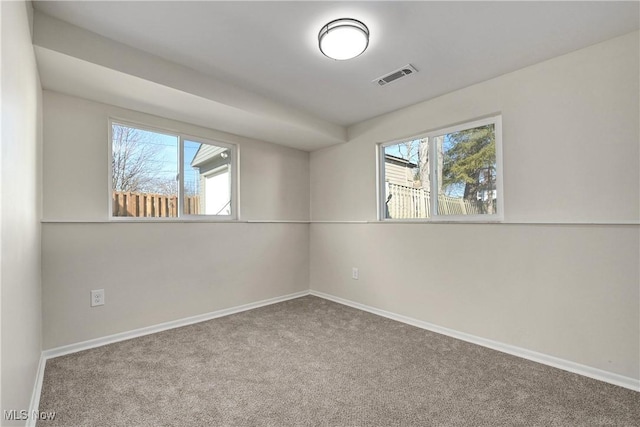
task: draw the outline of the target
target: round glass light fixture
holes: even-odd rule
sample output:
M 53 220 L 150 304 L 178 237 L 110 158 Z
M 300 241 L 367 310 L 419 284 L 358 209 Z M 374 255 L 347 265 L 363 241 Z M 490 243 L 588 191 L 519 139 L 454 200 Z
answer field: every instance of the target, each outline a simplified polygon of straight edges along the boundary
M 330 22 L 322 27 L 318 36 L 320 51 L 327 57 L 337 60 L 347 60 L 358 56 L 366 50 L 369 42 L 369 30 L 365 24 L 357 20 L 349 18 L 342 18 Z

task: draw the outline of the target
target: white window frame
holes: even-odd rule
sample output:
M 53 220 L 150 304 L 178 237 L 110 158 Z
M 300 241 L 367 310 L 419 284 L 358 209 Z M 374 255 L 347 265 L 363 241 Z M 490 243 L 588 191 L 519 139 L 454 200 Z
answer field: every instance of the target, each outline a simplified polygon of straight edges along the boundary
M 377 144 L 376 150 L 377 158 L 377 192 L 378 220 L 386 222 L 484 222 L 502 222 L 504 218 L 503 166 L 502 145 L 502 120 L 501 115 L 492 115 L 492 116 L 437 129 L 410 137 Z M 385 211 L 386 196 L 385 185 L 385 147 L 416 139 L 433 138 L 463 130 L 489 125 L 494 124 L 496 157 L 496 180 L 497 210 L 496 214 L 470 215 L 438 215 L 437 197 L 432 197 L 432 202 L 430 208 L 430 218 L 408 218 L 404 219 L 386 218 Z M 437 172 L 435 167 L 430 167 L 430 194 L 437 195 Z M 429 159 L 436 159 L 436 144 L 429 143 Z
M 239 147 L 235 144 L 191 135 L 177 131 L 153 126 L 115 117 L 109 117 L 108 122 L 108 207 L 109 221 L 125 221 L 141 222 L 150 221 L 154 222 L 199 221 L 230 221 L 239 220 L 239 205 L 238 201 L 239 195 Z M 114 123 L 121 125 L 178 138 L 178 182 L 179 180 L 177 203 L 178 217 L 143 217 L 113 216 L 112 177 L 113 136 L 112 131 Z M 188 141 L 228 148 L 230 153 L 229 166 L 229 171 L 231 183 L 231 201 L 230 205 L 231 211 L 230 215 L 210 215 L 206 214 L 196 215 L 184 214 L 184 141 Z

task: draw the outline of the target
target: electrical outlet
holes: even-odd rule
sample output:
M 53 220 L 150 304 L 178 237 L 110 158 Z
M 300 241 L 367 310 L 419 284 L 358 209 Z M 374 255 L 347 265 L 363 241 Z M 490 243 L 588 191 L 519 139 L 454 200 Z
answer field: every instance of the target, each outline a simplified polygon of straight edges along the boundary
M 359 279 L 359 269 L 357 267 L 353 267 L 352 270 L 352 279 L 357 280 Z
M 105 304 L 105 296 L 104 289 L 99 289 L 101 290 L 92 290 L 91 293 L 91 307 L 103 305 Z

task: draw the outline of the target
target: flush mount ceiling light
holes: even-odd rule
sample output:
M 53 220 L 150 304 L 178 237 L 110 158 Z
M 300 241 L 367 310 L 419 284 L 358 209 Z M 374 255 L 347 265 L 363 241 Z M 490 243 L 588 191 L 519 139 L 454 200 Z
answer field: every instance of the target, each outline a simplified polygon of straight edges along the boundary
M 365 24 L 357 20 L 349 18 L 342 18 L 330 22 L 323 26 L 318 36 L 320 50 L 327 57 L 337 60 L 347 60 L 358 56 L 366 50 L 369 42 L 369 30 Z

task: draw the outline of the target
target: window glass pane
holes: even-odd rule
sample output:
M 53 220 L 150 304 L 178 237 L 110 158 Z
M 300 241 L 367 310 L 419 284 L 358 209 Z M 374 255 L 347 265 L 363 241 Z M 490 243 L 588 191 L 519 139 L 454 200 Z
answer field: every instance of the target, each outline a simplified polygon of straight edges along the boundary
M 490 124 L 483 126 L 459 131 L 447 134 L 434 138 L 436 144 L 438 160 L 437 165 L 438 189 L 438 215 L 466 215 L 493 214 L 497 212 L 496 167 L 495 124 Z
M 188 215 L 231 215 L 231 150 L 226 147 L 184 140 L 184 193 L 183 214 Z
M 388 219 L 427 219 L 431 216 L 440 216 L 497 215 L 499 204 L 503 201 L 499 199 L 497 179 L 496 122 L 468 128 L 458 127 L 458 131 L 439 134 L 435 133 L 423 138 L 414 138 L 398 143 L 381 146 L 384 185 L 382 189 L 381 202 L 382 217 Z
M 112 122 L 112 216 L 147 217 L 176 217 L 178 213 L 177 203 L 178 191 L 177 185 L 178 167 L 178 137 L 135 128 Z
M 384 217 L 394 219 L 428 218 L 430 214 L 429 179 L 429 164 L 428 160 L 429 142 L 428 138 L 421 138 L 390 145 L 384 147 L 384 183 L 385 187 L 384 202 Z

